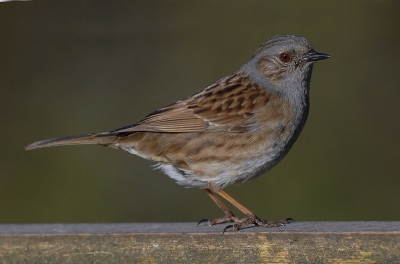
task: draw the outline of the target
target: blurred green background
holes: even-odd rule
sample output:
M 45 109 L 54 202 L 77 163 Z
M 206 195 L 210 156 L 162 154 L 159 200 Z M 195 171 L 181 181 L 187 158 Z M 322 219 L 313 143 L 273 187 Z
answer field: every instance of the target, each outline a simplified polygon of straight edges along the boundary
M 0 223 L 197 221 L 203 218 L 220 217 L 221 212 L 201 189 L 184 189 L 166 176 L 150 167 L 152 163 L 127 153 L 98 146 L 75 146 L 43 149 L 25 152 L 23 147 L 35 141 L 49 138 L 109 130 L 135 123 L 152 111 L 190 95 L 236 70 L 248 60 L 259 45 L 276 34 L 289 33 L 303 36 L 310 40 L 318 51 L 330 54 L 331 59 L 316 63 L 311 85 L 311 112 L 305 129 L 289 154 L 279 165 L 255 181 L 225 189 L 235 198 L 263 218 L 274 220 L 291 217 L 298 221 L 343 220 L 400 220 L 400 78 L 400 1 L 133 1 L 93 1 L 37 1 L 0 3 L 0 114 L 0 219 Z

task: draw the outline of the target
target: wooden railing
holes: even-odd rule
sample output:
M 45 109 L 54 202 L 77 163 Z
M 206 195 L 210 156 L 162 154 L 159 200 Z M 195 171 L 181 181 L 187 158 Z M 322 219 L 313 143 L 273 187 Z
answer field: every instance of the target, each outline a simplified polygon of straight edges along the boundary
M 197 227 L 196 223 L 142 223 L 118 224 L 0 224 L 0 263 L 400 263 L 400 222 L 295 222 L 284 227 L 274 228 L 250 228 L 236 232 L 221 233 L 225 225 Z

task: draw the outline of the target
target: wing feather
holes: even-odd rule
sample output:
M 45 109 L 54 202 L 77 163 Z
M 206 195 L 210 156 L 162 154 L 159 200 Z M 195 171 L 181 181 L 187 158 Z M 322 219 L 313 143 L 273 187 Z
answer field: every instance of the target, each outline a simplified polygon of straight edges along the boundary
M 244 132 L 252 130 L 256 128 L 258 123 L 255 117 L 255 113 L 268 103 L 270 96 L 266 90 L 250 82 L 249 78 L 232 75 L 221 80 L 190 97 L 158 110 L 152 113 L 136 124 L 113 131 L 118 133 L 144 131 L 155 132 L 186 133 L 184 132 L 211 132 L 215 131 L 234 132 Z

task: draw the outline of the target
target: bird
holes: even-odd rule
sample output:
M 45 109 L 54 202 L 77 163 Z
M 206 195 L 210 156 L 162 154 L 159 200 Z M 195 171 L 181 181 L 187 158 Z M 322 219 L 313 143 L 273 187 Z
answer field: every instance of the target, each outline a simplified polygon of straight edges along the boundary
M 207 222 L 210 226 L 223 223 L 234 223 L 224 228 L 224 232 L 229 230 L 236 231 L 253 226 L 266 227 L 276 227 L 283 226 L 293 221 L 290 217 L 280 221 L 268 221 L 262 219 L 237 201 L 223 189 L 227 186 L 252 180 L 265 173 L 279 163 L 287 154 L 297 139 L 306 122 L 309 111 L 309 93 L 313 64 L 317 61 L 330 58 L 328 54 L 317 52 L 308 40 L 297 35 L 283 34 L 270 38 L 257 49 L 249 61 L 233 73 L 217 81 L 200 91 L 186 98 L 152 112 L 140 121 L 134 124 L 110 131 L 42 140 L 26 146 L 25 150 L 56 146 L 90 144 L 96 144 L 126 151 L 130 153 L 155 162 L 157 168 L 181 185 L 187 187 L 197 187 L 203 189 L 223 212 L 223 217 L 212 219 L 203 219 L 199 223 Z M 221 200 L 218 195 L 226 200 L 242 212 L 246 216 L 240 219 Z

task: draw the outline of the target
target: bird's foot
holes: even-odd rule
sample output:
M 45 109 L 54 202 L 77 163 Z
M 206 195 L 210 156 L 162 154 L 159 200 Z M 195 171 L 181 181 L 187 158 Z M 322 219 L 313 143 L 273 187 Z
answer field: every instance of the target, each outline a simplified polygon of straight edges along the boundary
M 238 224 L 230 225 L 226 226 L 223 231 L 224 234 L 227 231 L 237 231 L 248 227 L 252 225 L 257 226 L 268 228 L 271 227 L 279 227 L 284 226 L 295 221 L 291 218 L 287 218 L 280 221 L 271 221 L 263 220 L 258 217 L 255 215 L 250 215 L 246 218 L 242 219 L 238 222 L 235 222 Z
M 214 219 L 203 219 L 198 222 L 198 226 L 203 223 L 207 222 L 208 225 L 211 226 L 224 223 L 231 222 L 239 223 L 240 221 L 241 220 L 230 211 L 224 211 L 225 215 L 222 217 Z

